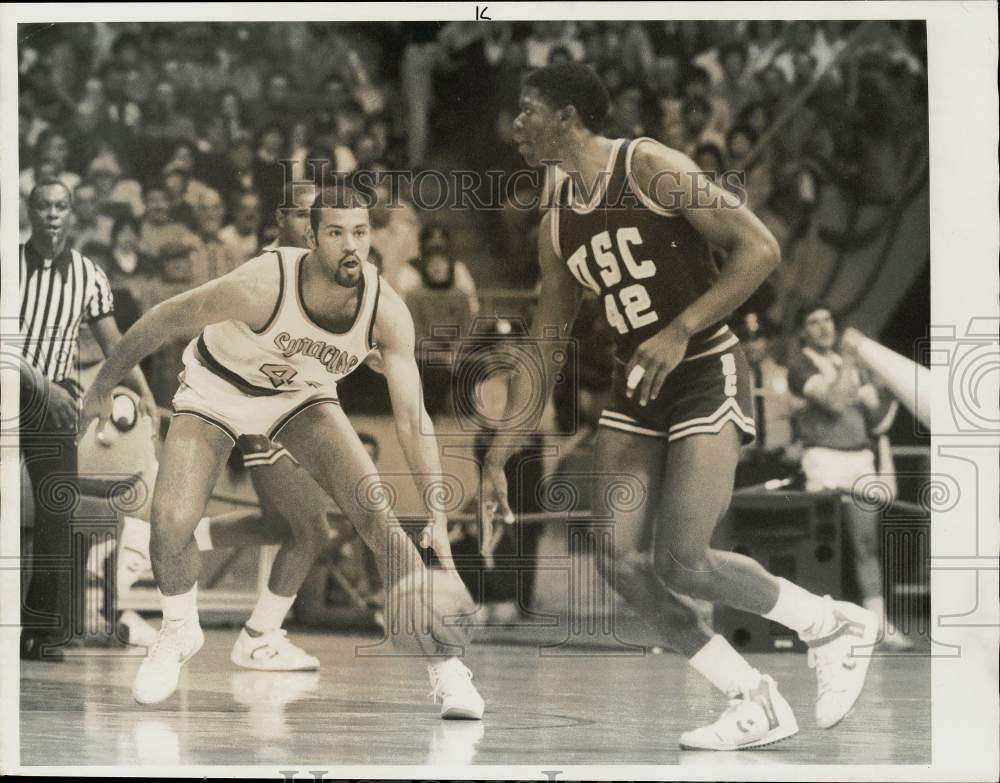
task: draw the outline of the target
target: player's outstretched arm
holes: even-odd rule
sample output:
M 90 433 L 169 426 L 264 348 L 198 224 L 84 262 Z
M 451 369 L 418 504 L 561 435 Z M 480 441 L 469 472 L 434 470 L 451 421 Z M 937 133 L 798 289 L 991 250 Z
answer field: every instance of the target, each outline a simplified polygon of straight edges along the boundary
M 252 326 L 262 326 L 272 313 L 279 284 L 279 270 L 272 257 L 265 256 L 250 261 L 227 275 L 175 296 L 155 306 L 141 316 L 116 344 L 107 357 L 97 377 L 85 395 L 82 410 L 81 427 L 85 430 L 88 422 L 94 417 L 107 418 L 112 390 L 132 368 L 166 342 L 191 338 L 206 326 L 228 320 L 241 320 Z
M 551 239 L 551 213 L 547 212 L 543 217 L 539 230 L 539 260 L 541 275 L 539 298 L 531 326 L 531 339 L 544 342 L 548 335 L 555 334 L 561 340 L 567 338 L 578 311 L 581 299 L 581 289 L 557 254 Z M 492 534 L 493 515 L 498 511 L 507 523 L 513 522 L 513 514 L 509 506 L 504 466 L 517 447 L 504 437 L 501 427 L 485 458 L 481 510 L 483 528 L 482 541 L 485 549 L 497 537 Z M 511 421 L 517 411 L 533 408 L 541 409 L 550 396 L 559 368 L 553 358 L 556 352 L 543 350 L 544 378 L 542 389 L 537 387 L 536 379 L 527 373 L 515 373 L 510 377 L 504 421 Z M 541 398 L 543 405 L 534 405 Z
M 657 143 L 646 141 L 637 146 L 633 161 L 633 174 L 641 191 L 660 207 L 680 214 L 710 243 L 728 252 L 715 284 L 662 330 L 637 348 L 627 369 L 627 377 L 632 377 L 635 367 L 642 366 L 641 380 L 635 390 L 642 405 L 656 397 L 667 376 L 683 358 L 691 335 L 728 318 L 737 307 L 746 301 L 780 263 L 780 247 L 767 227 L 748 209 L 739 196 L 720 187 L 699 172 L 697 165 L 686 155 Z
M 385 376 L 388 385 L 397 435 L 416 484 L 427 504 L 431 520 L 429 530 L 425 532 L 425 546 L 430 545 L 441 562 L 448 568 L 454 570 L 447 527 L 447 518 L 443 509 L 433 507 L 443 477 L 438 448 L 433 425 L 423 403 L 420 375 L 415 357 L 415 329 L 409 312 L 399 294 L 383 281 L 374 334 L 381 355 L 380 370 Z

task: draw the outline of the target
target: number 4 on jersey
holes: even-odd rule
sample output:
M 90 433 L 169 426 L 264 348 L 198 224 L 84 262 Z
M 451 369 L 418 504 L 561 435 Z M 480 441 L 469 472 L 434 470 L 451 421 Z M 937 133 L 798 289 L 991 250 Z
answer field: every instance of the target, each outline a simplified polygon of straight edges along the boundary
M 265 363 L 259 367 L 260 372 L 267 376 L 275 388 L 290 384 L 292 379 L 299 373 L 295 369 L 288 365 L 284 364 L 277 364 Z

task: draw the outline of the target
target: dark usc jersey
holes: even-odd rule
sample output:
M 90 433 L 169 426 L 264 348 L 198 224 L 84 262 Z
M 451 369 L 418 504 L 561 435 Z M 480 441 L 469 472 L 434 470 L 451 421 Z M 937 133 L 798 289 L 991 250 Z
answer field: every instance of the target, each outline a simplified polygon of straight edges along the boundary
M 631 173 L 632 154 L 642 139 L 615 141 L 609 163 L 599 183 L 585 183 L 590 192 L 583 194 L 572 176 L 561 181 L 552 211 L 552 241 L 556 252 L 580 284 L 601 297 L 606 318 L 616 333 L 617 356 L 626 362 L 639 344 L 662 329 L 712 286 L 719 274 L 710 252 L 709 244 L 682 215 L 661 208 L 641 192 Z M 693 336 L 688 347 L 688 356 L 700 354 L 733 337 L 727 328 L 718 323 Z

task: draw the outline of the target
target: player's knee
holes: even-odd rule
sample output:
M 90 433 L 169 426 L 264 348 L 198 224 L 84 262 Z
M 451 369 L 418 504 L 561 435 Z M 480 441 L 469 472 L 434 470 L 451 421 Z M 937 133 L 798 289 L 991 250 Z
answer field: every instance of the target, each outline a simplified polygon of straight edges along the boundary
M 615 582 L 634 580 L 644 577 L 652 571 L 652 562 L 649 553 L 632 551 L 625 553 L 607 553 L 596 555 L 595 562 L 598 573 L 608 582 L 617 581 Z
M 185 537 L 184 532 L 191 533 L 197 523 L 197 518 L 192 521 L 192 515 L 176 503 L 158 502 L 154 499 L 151 511 L 151 527 L 153 537 L 166 541 Z

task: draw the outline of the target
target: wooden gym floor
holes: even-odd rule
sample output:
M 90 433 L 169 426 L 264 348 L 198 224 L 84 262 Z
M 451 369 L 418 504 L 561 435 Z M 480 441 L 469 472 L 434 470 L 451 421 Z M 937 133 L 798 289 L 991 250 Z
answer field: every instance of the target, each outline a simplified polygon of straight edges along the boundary
M 465 765 L 674 764 L 724 761 L 679 751 L 676 738 L 683 730 L 712 721 L 725 703 L 678 655 L 667 653 L 624 658 L 603 656 L 594 651 L 563 657 L 540 657 L 537 647 L 494 644 L 471 647 L 466 660 L 488 705 L 483 722 L 443 722 L 431 702 L 425 668 L 418 658 L 355 657 L 355 646 L 373 643 L 373 637 L 321 634 L 293 634 L 293 639 L 322 660 L 321 672 L 276 674 L 238 670 L 227 660 L 236 630 L 206 630 L 206 646 L 185 668 L 178 692 L 161 706 L 139 707 L 129 691 L 140 658 L 136 651 L 76 650 L 65 664 L 21 663 L 21 765 L 265 765 L 304 770 L 344 764 Z M 819 730 L 812 719 L 815 678 L 801 653 L 773 653 L 748 656 L 754 666 L 773 675 L 799 717 L 800 735 L 766 750 L 708 755 L 733 764 L 786 763 L 811 764 L 924 764 L 930 762 L 930 659 L 921 654 L 874 659 L 865 691 L 852 713 L 835 729 Z

